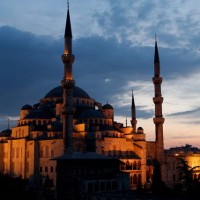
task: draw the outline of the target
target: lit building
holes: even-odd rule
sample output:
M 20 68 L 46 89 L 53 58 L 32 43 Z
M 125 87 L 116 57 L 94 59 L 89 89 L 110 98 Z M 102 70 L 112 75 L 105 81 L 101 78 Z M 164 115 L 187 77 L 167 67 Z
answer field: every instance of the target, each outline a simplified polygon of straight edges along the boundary
M 151 181 L 153 170 L 153 166 L 149 165 L 149 161 L 155 159 L 161 164 L 162 180 L 166 182 L 171 182 L 171 177 L 173 177 L 174 171 L 168 174 L 166 161 L 171 162 L 166 156 L 164 149 L 163 132 L 163 126 L 164 120 L 162 112 L 162 108 L 163 98 L 161 92 L 162 77 L 160 75 L 160 63 L 158 49 L 156 39 L 155 43 L 154 72 L 153 82 L 155 91 L 153 100 L 155 107 L 155 116 L 153 120 L 155 127 L 155 141 L 146 141 L 145 133 L 142 127 L 136 128 L 137 124 L 134 97 L 132 93 L 131 120 L 131 126 L 125 126 L 121 123 L 114 121 L 114 108 L 108 103 L 103 105 L 94 99 L 85 91 L 76 85 L 73 76 L 73 64 L 75 57 L 72 53 L 72 34 L 69 10 L 68 8 L 64 39 L 64 52 L 62 56 L 62 61 L 64 65 L 64 75 L 61 84 L 51 90 L 37 103 L 33 105 L 24 105 L 21 109 L 18 124 L 10 130 L 8 129 L 0 133 L 0 172 L 12 174 L 27 179 L 35 186 L 41 186 L 48 177 L 54 187 L 56 186 L 57 169 L 57 158 L 76 152 L 77 155 L 81 153 L 86 155 L 89 151 L 102 156 L 118 159 L 120 162 L 119 170 L 129 175 L 129 187 L 133 190 L 140 186 L 144 187 L 148 181 Z

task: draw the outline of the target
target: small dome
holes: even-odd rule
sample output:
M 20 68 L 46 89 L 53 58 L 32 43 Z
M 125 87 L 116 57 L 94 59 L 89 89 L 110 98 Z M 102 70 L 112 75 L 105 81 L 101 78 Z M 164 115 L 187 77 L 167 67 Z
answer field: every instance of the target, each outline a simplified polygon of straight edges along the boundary
M 56 87 L 48 92 L 45 96 L 44 98 L 62 98 L 63 94 L 63 90 L 61 86 L 57 86 L 59 87 Z M 76 86 L 75 85 L 73 92 L 73 97 L 82 98 L 90 99 L 90 96 L 82 89 Z
M 7 130 L 2 130 L 4 131 L 0 132 L 0 137 L 9 137 L 11 135 L 12 131 L 9 129 L 5 129 Z
M 142 127 L 138 127 L 137 130 L 138 135 L 139 134 L 143 134 L 144 132 Z
M 106 104 L 101 108 L 104 109 L 113 109 L 113 107 L 109 104 L 108 103 Z
M 33 110 L 33 107 L 28 104 L 24 105 L 21 109 L 22 110 Z

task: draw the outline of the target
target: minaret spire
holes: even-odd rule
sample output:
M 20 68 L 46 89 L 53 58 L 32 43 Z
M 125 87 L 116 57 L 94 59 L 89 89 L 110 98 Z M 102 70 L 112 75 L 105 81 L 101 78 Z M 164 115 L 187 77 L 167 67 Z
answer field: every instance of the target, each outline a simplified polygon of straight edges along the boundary
M 157 42 L 156 33 L 155 35 L 155 50 L 154 59 L 154 63 L 160 63 L 159 59 L 159 55 L 158 51 Z
M 132 98 L 131 113 L 131 123 L 133 130 L 133 132 L 136 132 L 136 123 L 137 125 L 136 114 L 135 103 L 134 99 L 133 90 L 132 91 Z
M 154 96 L 153 101 L 155 105 L 155 116 L 153 119 L 155 126 L 156 142 L 155 140 L 156 148 L 155 157 L 160 164 L 163 164 L 164 160 L 164 151 L 163 126 L 164 120 L 162 112 L 162 108 L 163 98 L 161 92 L 162 77 L 160 77 L 160 63 L 158 50 L 156 36 L 155 38 L 155 44 L 154 63 L 154 76 L 152 79 L 154 86 L 155 98 Z
M 66 24 L 64 38 L 64 52 L 62 55 L 62 59 L 64 66 L 64 76 L 61 82 L 61 83 L 63 90 L 63 107 L 62 111 L 63 131 L 64 149 L 65 153 L 68 152 L 72 152 L 73 150 L 73 111 L 74 113 L 73 104 L 73 89 L 75 85 L 75 81 L 73 80 L 72 65 L 74 61 L 75 57 L 72 53 L 72 35 L 70 18 L 69 7 L 69 0 L 68 2 L 68 6 Z

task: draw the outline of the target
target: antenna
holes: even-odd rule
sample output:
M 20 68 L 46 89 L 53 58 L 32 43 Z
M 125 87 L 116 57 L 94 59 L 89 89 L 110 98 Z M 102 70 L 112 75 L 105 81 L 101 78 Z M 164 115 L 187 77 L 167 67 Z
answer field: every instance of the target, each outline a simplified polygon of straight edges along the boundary
M 9 117 L 8 118 L 8 130 L 10 128 L 10 124 Z
M 67 6 L 69 10 L 69 0 L 67 0 Z

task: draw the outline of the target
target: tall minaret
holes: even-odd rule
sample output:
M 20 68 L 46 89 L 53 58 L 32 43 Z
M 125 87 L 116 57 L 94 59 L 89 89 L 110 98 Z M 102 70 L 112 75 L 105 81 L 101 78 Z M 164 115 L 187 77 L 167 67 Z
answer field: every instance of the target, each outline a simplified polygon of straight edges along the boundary
M 131 123 L 133 130 L 134 134 L 136 131 L 136 126 L 137 122 L 136 117 L 136 112 L 134 99 L 133 90 L 132 91 L 132 98 L 131 113 Z
M 75 85 L 75 81 L 73 80 L 72 69 L 72 65 L 74 61 L 75 57 L 72 53 L 72 35 L 70 18 L 69 9 L 69 4 L 68 2 L 68 7 L 66 23 L 64 39 L 64 52 L 62 55 L 62 60 L 64 64 L 64 76 L 61 82 L 61 83 L 63 90 L 63 108 L 62 112 L 63 122 L 63 131 L 64 149 L 65 153 L 68 152 L 72 152 L 73 150 L 73 111 L 74 113 L 73 104 L 73 89 Z
M 153 119 L 155 125 L 156 139 L 156 149 L 155 156 L 158 162 L 161 164 L 164 162 L 164 150 L 163 131 L 163 127 L 164 119 L 162 113 L 162 108 L 163 98 L 161 92 L 162 77 L 160 77 L 160 65 L 158 49 L 157 44 L 156 35 L 155 37 L 155 46 L 154 65 L 154 76 L 152 79 L 152 80 L 154 84 L 155 96 L 153 99 L 153 101 L 155 105 L 155 116 Z

